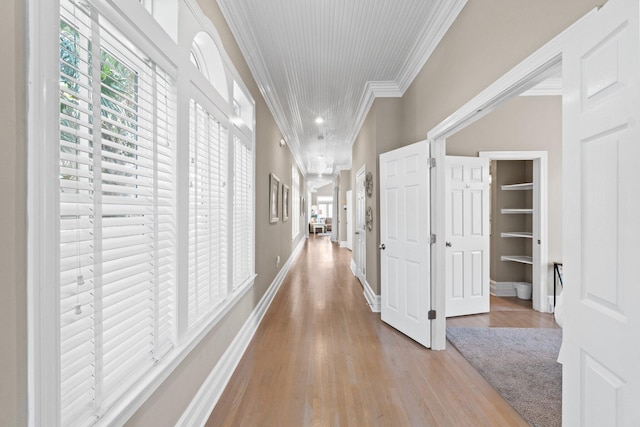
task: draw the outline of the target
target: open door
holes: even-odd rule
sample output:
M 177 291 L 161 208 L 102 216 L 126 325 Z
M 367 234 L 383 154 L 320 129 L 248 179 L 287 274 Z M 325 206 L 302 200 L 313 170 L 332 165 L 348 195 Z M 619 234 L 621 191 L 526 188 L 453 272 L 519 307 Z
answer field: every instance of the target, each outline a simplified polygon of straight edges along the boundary
M 353 250 L 353 222 L 352 218 L 353 200 L 352 201 L 353 194 L 352 190 L 346 191 L 346 216 L 345 214 L 346 222 L 346 246 L 349 250 Z
M 353 258 L 355 265 L 355 269 L 354 273 L 364 287 L 366 280 L 366 211 L 365 180 L 365 165 L 358 172 L 356 176 L 356 209 L 355 222 L 356 228 L 354 233 L 355 239 L 355 249 Z
M 430 217 L 429 146 L 427 140 L 389 152 L 380 155 L 380 249 L 381 279 L 381 316 L 382 320 L 426 347 L 431 347 L 431 337 L 429 313 L 431 307 L 430 268 Z
M 564 339 L 561 360 L 563 364 L 563 426 L 637 426 L 640 419 L 640 288 L 637 269 L 640 258 L 640 191 L 638 185 L 638 163 L 640 156 L 640 61 L 639 1 L 635 0 L 610 0 L 597 12 L 580 23 L 573 32 L 563 56 L 564 139 L 563 143 L 564 195 L 564 302 L 565 306 Z
M 446 284 L 446 317 L 483 313 L 488 312 L 490 308 L 489 291 L 489 251 L 490 245 L 489 202 L 489 158 L 447 156 L 445 163 L 445 217 L 446 223 L 445 246 L 446 268 L 445 276 Z

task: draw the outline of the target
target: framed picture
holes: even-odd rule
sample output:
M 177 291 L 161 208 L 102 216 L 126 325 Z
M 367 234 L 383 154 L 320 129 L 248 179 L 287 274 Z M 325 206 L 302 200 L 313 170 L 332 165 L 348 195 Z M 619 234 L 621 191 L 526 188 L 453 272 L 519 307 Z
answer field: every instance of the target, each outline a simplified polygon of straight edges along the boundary
M 272 172 L 270 175 L 269 212 L 269 223 L 277 223 L 279 220 L 279 203 L 280 199 L 279 194 L 280 181 Z
M 289 217 L 289 188 L 286 184 L 282 184 L 282 218 L 283 222 L 287 221 Z
M 300 204 L 301 209 L 300 214 L 301 216 L 305 214 L 305 198 L 303 197 L 301 197 Z

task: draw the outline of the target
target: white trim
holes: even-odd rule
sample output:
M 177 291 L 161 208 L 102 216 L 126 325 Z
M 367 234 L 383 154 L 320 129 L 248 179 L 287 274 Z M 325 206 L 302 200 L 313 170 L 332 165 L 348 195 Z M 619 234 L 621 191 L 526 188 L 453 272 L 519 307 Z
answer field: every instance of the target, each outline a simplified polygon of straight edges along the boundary
M 204 426 L 214 408 L 221 396 L 232 375 L 243 356 L 255 333 L 293 263 L 303 247 L 306 240 L 301 239 L 289 258 L 271 284 L 219 361 L 207 377 L 176 425 L 185 427 Z
M 60 244 L 56 221 L 59 216 L 59 192 L 51 191 L 51 183 L 57 184 L 59 173 L 58 163 L 50 160 L 57 157 L 59 148 L 59 80 L 59 50 L 50 48 L 59 42 L 59 19 L 50 19 L 60 15 L 59 1 L 28 0 L 28 97 L 27 140 L 28 152 L 27 232 L 28 360 L 28 396 L 29 426 L 58 425 L 60 417 L 59 398 L 59 358 L 51 356 L 59 353 L 59 323 L 58 306 L 49 302 L 59 300 L 57 263 Z M 179 343 L 150 372 L 145 378 L 117 401 L 95 425 L 122 425 L 136 412 L 195 347 L 253 286 L 256 275 L 252 275 L 193 331 L 178 330 Z M 189 92 L 188 72 L 182 62 L 178 71 L 174 61 L 181 62 L 185 57 L 180 55 L 181 49 L 163 33 L 156 36 L 157 22 L 145 16 L 139 23 L 134 17 L 120 13 L 127 3 L 119 0 L 115 3 L 91 1 L 114 23 L 127 23 L 121 30 L 134 43 L 151 55 L 175 78 L 178 97 L 176 124 L 178 128 L 178 139 L 188 133 L 188 113 L 179 110 Z M 202 13 L 194 0 L 184 0 L 179 4 L 181 16 L 192 14 L 217 43 L 225 66 L 253 105 L 253 119 L 255 127 L 255 102 L 225 50 L 211 21 Z M 184 189 L 184 165 L 188 157 L 188 150 L 179 150 L 176 158 L 177 184 Z M 187 272 L 178 260 L 178 281 L 183 283 Z M 255 175 L 255 133 L 251 132 L 254 177 Z M 184 219 L 178 219 L 179 235 L 186 236 Z M 179 316 L 186 316 L 185 307 L 178 300 Z M 253 221 L 252 232 L 252 254 L 255 244 L 255 221 Z M 186 237 L 178 237 L 178 249 L 185 246 Z M 189 196 L 186 192 L 179 192 L 177 201 Z M 138 4 L 130 6 L 139 12 L 143 13 Z M 252 208 L 255 219 L 255 191 Z M 229 111 L 228 102 L 221 105 Z M 144 30 L 153 27 L 151 34 Z M 251 269 L 255 271 L 255 259 Z M 229 124 L 229 135 L 233 133 Z
M 346 241 L 340 241 L 339 244 L 340 248 L 348 248 L 348 242 Z
M 554 77 L 546 80 L 534 87 L 526 91 L 518 96 L 562 96 L 562 78 Z
M 352 257 L 350 264 L 350 269 L 353 275 L 356 276 L 357 276 L 356 271 L 356 267 L 357 269 L 355 262 Z
M 225 304 L 221 311 L 216 312 L 202 325 L 183 339 L 184 343 L 173 350 L 154 368 L 155 372 L 151 373 L 142 381 L 129 391 L 126 396 L 134 396 L 129 399 L 123 398 L 113 405 L 105 415 L 94 426 L 100 426 L 123 425 L 146 401 L 201 341 L 214 327 L 237 303 L 254 285 L 255 275 L 238 288 L 231 297 L 220 304 Z
M 515 282 L 497 282 L 493 280 L 490 280 L 490 294 L 495 296 L 502 297 L 515 297 L 516 295 Z
M 394 81 L 370 81 L 366 83 L 358 108 L 355 122 L 354 133 L 347 139 L 353 144 L 362 127 L 372 105 L 376 98 L 402 97 L 436 48 L 468 0 L 452 0 L 445 2 L 440 2 L 438 10 L 432 16 L 429 22 L 424 28 L 424 32 L 417 39 L 416 43 L 401 70 L 400 74 Z
M 517 65 L 428 132 L 428 138 L 432 146 L 432 155 L 439 166 L 444 164 L 446 153 L 446 138 L 479 119 L 505 102 L 557 73 L 562 57 L 563 51 L 576 26 L 597 12 L 597 8 L 588 13 L 546 44 Z M 432 256 L 432 293 L 433 309 L 443 313 L 446 305 L 444 272 L 446 267 L 443 242 L 433 245 Z M 444 235 L 445 229 L 444 201 L 445 197 L 444 182 L 444 168 L 436 166 L 432 179 L 432 212 L 433 230 L 438 235 Z M 446 348 L 446 319 L 439 315 L 432 323 L 432 350 L 442 350 Z
M 363 284 L 361 281 L 363 288 L 363 293 L 368 304 L 372 312 L 381 312 L 381 296 L 375 294 L 369 284 L 365 279 Z
M 533 225 L 533 264 L 532 268 L 533 304 L 533 309 L 542 312 L 549 312 L 547 300 L 548 290 L 547 279 L 549 275 L 550 267 L 548 263 L 548 151 L 484 151 L 478 153 L 479 157 L 489 158 L 491 160 L 533 160 Z M 540 242 L 536 246 L 536 239 Z
M 50 113 L 59 111 L 59 75 L 50 71 L 59 69 L 59 50 L 38 41 L 45 40 L 59 41 L 59 19 L 50 19 L 59 15 L 60 6 L 58 1 L 29 0 L 27 4 L 28 32 L 28 51 L 27 181 L 27 282 L 28 374 L 28 426 L 56 425 L 50 421 L 60 419 L 60 408 L 51 402 L 59 402 L 59 359 L 51 356 L 58 353 L 60 328 L 56 305 L 49 301 L 59 301 L 59 292 L 57 268 L 59 249 L 56 221 L 59 217 L 58 193 L 36 183 L 57 182 L 60 169 L 49 160 L 56 157 L 59 147 L 59 113 Z
M 403 95 L 408 88 L 415 79 L 439 44 L 446 33 L 466 4 L 468 0 L 448 0 L 436 2 L 438 9 L 435 13 L 431 15 L 429 20 L 424 27 L 424 32 L 417 38 L 417 42 L 407 60 L 401 68 L 401 73 L 395 80 L 400 91 Z

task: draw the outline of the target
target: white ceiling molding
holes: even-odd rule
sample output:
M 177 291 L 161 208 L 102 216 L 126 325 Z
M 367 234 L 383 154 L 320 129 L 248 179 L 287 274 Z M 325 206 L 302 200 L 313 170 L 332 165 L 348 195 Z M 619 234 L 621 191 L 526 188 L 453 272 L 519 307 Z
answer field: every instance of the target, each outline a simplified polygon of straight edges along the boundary
M 401 97 L 419 72 L 465 4 L 467 0 L 402 0 L 352 0 L 348 1 L 276 0 L 261 2 L 250 0 L 217 0 L 266 102 L 278 125 L 303 176 L 333 174 L 351 167 L 351 147 L 376 97 Z M 313 120 L 320 115 L 324 118 L 324 124 L 316 125 Z
M 403 95 L 423 67 L 461 11 L 466 4 L 468 0 L 450 0 L 436 3 L 437 10 L 432 14 L 423 34 L 420 35 L 414 48 L 403 67 L 401 73 L 396 80 L 398 86 Z

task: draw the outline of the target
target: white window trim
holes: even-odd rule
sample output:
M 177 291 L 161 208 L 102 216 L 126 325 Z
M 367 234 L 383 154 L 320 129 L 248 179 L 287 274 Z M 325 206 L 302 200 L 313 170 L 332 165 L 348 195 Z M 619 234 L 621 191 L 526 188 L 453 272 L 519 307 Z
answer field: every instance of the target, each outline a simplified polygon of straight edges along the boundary
M 59 110 L 58 89 L 59 41 L 59 2 L 55 0 L 28 0 L 29 62 L 28 71 L 28 120 L 27 127 L 28 171 L 27 211 L 28 215 L 27 259 L 28 339 L 28 417 L 30 426 L 52 425 L 52 420 L 60 419 L 59 396 L 59 363 L 56 356 L 60 338 L 57 306 L 49 301 L 59 301 L 59 287 L 51 285 L 51 277 L 57 283 L 59 250 L 57 221 L 59 209 L 57 186 L 58 166 L 50 160 L 58 157 L 59 118 L 50 112 Z M 253 274 L 233 292 L 206 318 L 190 331 L 181 330 L 178 322 L 178 341 L 176 347 L 154 367 L 152 373 L 148 375 L 115 404 L 95 425 L 122 424 L 133 415 L 213 328 L 243 297 L 255 282 L 255 259 L 253 259 Z M 193 13 L 202 30 L 209 31 L 220 48 L 219 37 L 212 23 L 207 19 L 193 0 L 180 0 L 180 6 Z M 250 94 L 226 52 L 220 49 L 223 62 L 245 94 Z M 171 43 L 156 60 L 166 70 L 174 66 L 167 58 L 177 57 L 177 47 Z M 139 27 L 137 34 L 126 31 L 131 40 L 147 51 L 151 42 L 140 34 L 143 30 Z M 253 143 L 253 165 L 255 177 L 255 134 L 244 125 L 239 131 Z M 126 21 L 125 17 L 108 8 L 108 16 L 118 23 Z M 188 127 L 188 121 L 179 125 L 178 138 Z M 183 155 L 178 154 L 178 175 L 186 176 L 179 160 Z M 252 251 L 255 246 L 255 223 L 251 231 Z M 158 43 L 162 45 L 172 39 L 164 34 Z M 255 101 L 249 96 L 250 102 L 254 108 L 252 121 L 255 125 Z M 255 187 L 251 200 L 255 212 Z M 159 33 L 156 25 L 152 27 L 150 33 Z M 178 193 L 178 201 L 184 196 L 185 190 Z M 178 238 L 178 247 L 187 239 Z M 185 283 L 180 286 L 186 286 L 184 276 L 177 279 Z M 182 219 L 177 228 L 184 228 Z M 229 123 L 227 129 L 237 129 Z

